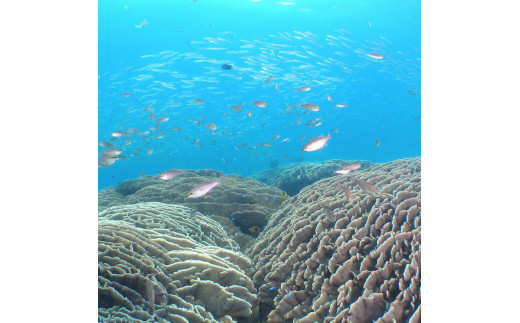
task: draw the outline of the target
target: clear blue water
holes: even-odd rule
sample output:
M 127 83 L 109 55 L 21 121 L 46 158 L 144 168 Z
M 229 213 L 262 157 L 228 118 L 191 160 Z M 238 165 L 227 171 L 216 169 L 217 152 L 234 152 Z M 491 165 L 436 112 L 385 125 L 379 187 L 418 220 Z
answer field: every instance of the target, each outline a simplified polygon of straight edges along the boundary
M 118 1 L 99 1 L 99 47 L 98 140 L 110 142 L 123 151 L 124 158 L 107 167 L 99 168 L 99 189 L 115 185 L 124 180 L 158 173 L 168 169 L 213 169 L 245 176 L 270 167 L 300 161 L 322 161 L 330 159 L 362 159 L 379 162 L 420 155 L 420 56 L 420 1 L 244 1 L 217 0 L 181 1 Z M 301 152 L 301 147 L 313 137 L 328 134 L 332 137 L 325 148 L 313 152 Z M 320 111 L 306 113 L 300 106 L 286 112 L 287 106 L 307 103 L 319 105 Z M 119 130 L 125 131 L 137 127 L 137 132 L 112 141 L 111 132 Z M 312 127 L 304 123 L 320 116 L 320 125 Z M 262 108 L 252 105 L 257 100 L 264 100 L 268 106 Z M 384 56 L 381 60 L 365 55 L 373 51 Z M 203 126 L 210 123 L 218 126 L 214 133 Z M 239 113 L 229 107 L 244 102 Z M 302 86 L 312 87 L 308 92 L 294 92 Z M 221 69 L 223 63 L 233 65 L 233 70 Z M 170 117 L 168 121 L 161 123 L 154 121 L 161 117 Z M 199 98 L 206 102 L 196 105 L 191 102 Z M 258 145 L 265 142 L 271 143 L 270 148 Z M 270 75 L 276 78 L 270 82 L 264 82 Z M 107 148 L 99 147 L 100 155 Z M 348 107 L 334 107 L 343 103 Z M 147 149 L 154 149 L 148 156 Z

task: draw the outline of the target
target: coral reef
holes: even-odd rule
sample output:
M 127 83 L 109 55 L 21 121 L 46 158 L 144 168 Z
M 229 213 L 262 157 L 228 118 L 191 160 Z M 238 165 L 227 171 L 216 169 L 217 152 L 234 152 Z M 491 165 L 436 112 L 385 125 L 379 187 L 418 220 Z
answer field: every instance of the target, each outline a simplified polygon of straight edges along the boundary
M 263 171 L 255 173 L 251 177 L 269 185 L 277 187 L 285 191 L 290 195 L 296 195 L 304 187 L 324 178 L 330 177 L 334 175 L 334 171 L 340 168 L 342 163 L 345 162 L 351 163 L 356 162 L 361 164 L 363 169 L 373 165 L 373 163 L 369 161 L 362 161 L 354 160 L 350 161 L 336 160 L 329 160 L 324 162 L 308 162 L 294 163 L 277 167 Z
M 354 177 L 374 185 L 382 192 L 381 197 L 371 197 L 348 174 L 322 179 L 302 189 L 299 194 L 289 199 L 270 219 L 266 227 L 247 251 L 257 268 L 253 280 L 258 289 L 260 313 L 271 322 L 391 322 L 420 321 L 421 229 L 421 209 L 420 158 L 409 158 L 362 168 L 354 173 Z M 345 188 L 340 185 L 350 186 L 353 199 L 349 199 Z
M 120 205 L 124 204 L 124 201 L 125 197 L 116 191 L 115 187 L 108 187 L 98 192 L 98 211 L 101 211 L 109 207 L 114 206 Z
M 252 272 L 252 264 L 249 258 L 238 252 L 238 244 L 228 237 L 224 229 L 215 221 L 185 206 L 150 202 L 109 207 L 98 214 L 98 311 L 99 321 L 122 322 L 152 321 L 167 322 L 257 322 L 257 304 L 256 291 L 249 276 Z
M 109 206 L 147 202 L 159 202 L 173 204 L 184 205 L 194 209 L 215 220 L 225 227 L 229 234 L 244 248 L 252 242 L 252 238 L 248 234 L 244 235 L 241 231 L 245 231 L 254 226 L 265 227 L 269 218 L 283 202 L 281 189 L 270 186 L 251 178 L 244 178 L 238 175 L 226 175 L 224 183 L 215 187 L 211 192 L 200 198 L 186 198 L 187 194 L 192 188 L 201 183 L 214 181 L 225 174 L 221 172 L 213 170 L 188 170 L 171 180 L 164 181 L 155 176 L 146 176 L 121 182 L 118 186 L 105 189 L 99 192 L 99 201 L 98 210 L 102 211 Z M 231 219 L 234 212 L 241 212 L 250 216 L 241 216 L 240 229 L 236 228 Z M 227 180 L 234 183 L 226 183 Z

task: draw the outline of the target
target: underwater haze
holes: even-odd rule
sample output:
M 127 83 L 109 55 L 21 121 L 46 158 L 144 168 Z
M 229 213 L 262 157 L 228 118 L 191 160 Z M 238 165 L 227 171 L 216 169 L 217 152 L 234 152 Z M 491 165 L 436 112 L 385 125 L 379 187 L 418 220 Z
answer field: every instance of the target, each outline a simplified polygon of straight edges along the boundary
M 244 1 L 232 0 L 120 1 L 99 1 L 98 113 L 99 165 L 98 188 L 102 189 L 139 176 L 157 174 L 170 169 L 213 169 L 228 174 L 238 174 L 244 177 L 277 166 L 304 161 L 320 162 L 332 159 L 365 160 L 377 163 L 421 155 L 420 133 L 421 77 L 420 1 L 300 1 Z M 314 138 L 328 134 L 330 138 L 322 149 L 306 152 L 302 148 Z

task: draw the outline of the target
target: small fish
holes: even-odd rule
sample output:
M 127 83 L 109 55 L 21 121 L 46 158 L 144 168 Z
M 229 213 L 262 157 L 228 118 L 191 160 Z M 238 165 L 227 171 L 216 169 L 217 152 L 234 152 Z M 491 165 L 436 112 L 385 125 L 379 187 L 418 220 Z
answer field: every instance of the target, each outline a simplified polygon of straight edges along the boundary
M 335 217 L 334 217 L 332 209 L 324 204 L 325 203 L 320 203 L 319 205 L 323 210 L 326 215 L 326 216 L 329 221 L 333 221 Z
M 288 195 L 287 195 L 286 191 L 282 191 L 281 196 L 282 199 L 286 199 Z
M 204 127 L 212 131 L 213 131 L 217 129 L 217 127 L 214 123 L 210 123 L 204 126 Z
M 366 54 L 366 56 L 376 59 L 383 59 L 383 56 L 380 54 L 375 52 L 371 52 L 371 53 Z
M 251 104 L 255 105 L 255 106 L 263 108 L 266 107 L 266 102 L 262 101 L 253 101 L 255 102 L 251 102 Z
M 278 84 L 275 83 L 275 91 L 278 92 Z
M 247 117 L 251 117 L 251 112 L 249 111 L 247 111 L 246 115 Z
M 248 231 L 255 235 L 258 234 L 261 230 L 261 228 L 257 226 L 253 226 L 249 228 Z
M 103 152 L 102 151 L 102 155 L 107 156 L 116 156 L 122 153 L 122 150 L 117 148 L 110 148 Z
M 332 99 L 330 95 L 327 95 L 327 98 L 329 102 L 332 102 Z
M 343 174 L 347 174 L 352 171 L 359 169 L 361 166 L 361 164 L 357 163 L 347 164 L 349 163 L 342 163 L 342 167 L 334 172 L 334 173 Z
M 194 140 L 193 140 L 192 144 L 195 144 L 201 139 L 197 138 Z
M 127 92 L 119 94 L 123 97 L 127 98 L 131 96 L 131 94 L 129 93 L 125 93 Z
M 111 136 L 116 138 L 120 137 L 127 136 L 127 133 L 126 133 L 122 131 L 115 131 L 111 133 Z
M 136 128 L 129 128 L 128 131 L 129 134 L 136 134 L 139 130 Z
M 99 145 L 102 147 L 104 147 L 104 148 L 113 146 L 114 145 L 110 143 L 105 141 L 101 141 L 100 143 L 99 141 Z
M 270 82 L 274 80 L 275 78 L 275 76 L 269 76 L 265 81 L 264 79 L 264 83 Z
M 155 316 L 155 297 L 154 286 L 153 282 L 149 279 L 147 279 L 145 287 L 146 299 L 150 302 L 152 311 L 152 315 Z
M 161 117 L 157 119 L 156 118 L 156 122 L 165 122 L 169 120 L 169 117 Z
M 318 136 L 314 138 L 302 147 L 301 150 L 304 151 L 310 152 L 311 151 L 321 150 L 324 146 L 326 146 L 327 141 L 331 138 L 330 135 L 326 135 L 328 136 Z
M 215 181 L 207 183 L 203 183 L 196 186 L 185 196 L 188 198 L 196 198 L 201 197 L 205 195 L 213 189 L 213 188 L 222 183 L 220 179 Z
M 265 147 L 269 147 L 272 145 L 270 143 L 266 142 L 262 143 L 260 143 L 260 145 Z
M 316 127 L 321 125 L 323 123 L 321 122 L 317 122 L 312 125 L 310 126 L 312 127 Z
M 146 19 L 143 19 L 143 22 L 141 24 L 137 25 L 135 25 L 135 28 L 139 28 L 139 29 L 145 26 L 147 22 Z
M 232 66 L 228 64 L 222 64 L 221 67 L 222 69 L 227 70 L 231 70 L 232 68 Z
M 173 131 L 181 131 L 182 129 L 183 128 L 175 127 L 170 129 Z
M 411 90 L 407 90 L 409 94 L 414 95 L 416 94 L 415 91 Z
M 230 106 L 230 108 L 231 108 L 236 112 L 241 112 L 241 110 L 239 106 Z
M 340 131 L 337 129 L 331 129 L 330 132 L 334 133 L 338 133 Z
M 144 171 L 140 173 L 139 176 L 140 177 L 144 177 L 145 176 L 145 172 Z
M 154 112 L 152 111 L 149 117 L 149 120 L 152 121 L 154 116 Z
M 115 159 L 118 160 L 122 160 L 126 158 L 128 156 L 121 155 L 115 156 Z
M 356 184 L 360 186 L 362 190 L 370 196 L 375 197 L 384 197 L 381 195 L 385 194 L 379 191 L 375 185 L 374 187 L 374 185 L 362 180 L 360 180 L 354 177 L 352 177 Z
M 377 137 L 376 140 L 376 146 L 379 146 L 380 144 L 379 140 L 378 139 Z
M 146 153 L 148 156 L 152 155 L 153 153 L 153 149 L 148 149 Z
M 205 102 L 204 100 L 200 99 L 195 99 L 191 102 L 194 104 L 201 104 Z
M 101 167 L 107 167 L 115 163 L 116 159 L 115 156 L 102 156 L 98 161 L 98 168 Z
M 300 104 L 299 106 L 304 108 L 308 111 L 314 111 L 312 112 L 318 111 L 321 109 L 317 106 L 318 105 L 307 103 L 303 104 Z
M 344 107 L 348 107 L 348 105 L 344 104 L 336 104 L 335 106 L 340 108 Z
M 338 183 L 339 184 L 337 184 L 340 189 L 342 189 L 349 201 L 350 202 L 352 202 L 353 198 L 352 194 L 348 188 L 347 186 L 342 185 Z
M 182 171 L 173 169 L 172 170 L 168 170 L 161 173 L 160 173 L 158 177 L 162 180 L 166 181 L 174 178 L 182 173 Z
M 306 92 L 310 90 L 312 88 L 308 86 L 304 86 L 302 87 L 301 87 L 295 90 L 295 92 Z

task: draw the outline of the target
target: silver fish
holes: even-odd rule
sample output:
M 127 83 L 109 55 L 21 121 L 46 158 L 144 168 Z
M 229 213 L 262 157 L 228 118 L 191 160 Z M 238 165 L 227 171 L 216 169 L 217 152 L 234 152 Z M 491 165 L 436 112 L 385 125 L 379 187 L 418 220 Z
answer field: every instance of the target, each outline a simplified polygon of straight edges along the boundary
M 147 300 L 151 303 L 152 312 L 153 314 L 151 315 L 155 316 L 155 298 L 154 285 L 152 281 L 148 279 L 146 282 L 146 284 L 145 291 Z

